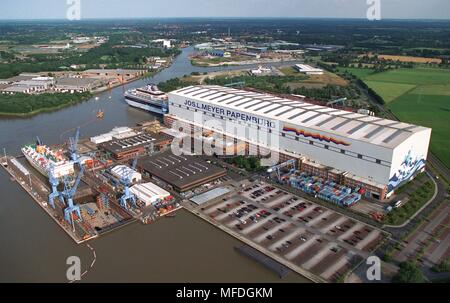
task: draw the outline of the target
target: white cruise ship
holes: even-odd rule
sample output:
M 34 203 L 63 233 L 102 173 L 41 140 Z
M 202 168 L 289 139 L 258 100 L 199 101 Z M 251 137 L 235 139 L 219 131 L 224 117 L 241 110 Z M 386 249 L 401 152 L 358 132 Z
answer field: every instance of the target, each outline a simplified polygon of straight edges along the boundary
M 159 90 L 155 84 L 150 84 L 145 87 L 141 88 L 128 90 L 125 94 L 125 100 L 130 106 L 154 113 L 160 115 L 165 115 L 168 111 L 168 96 L 163 92 Z

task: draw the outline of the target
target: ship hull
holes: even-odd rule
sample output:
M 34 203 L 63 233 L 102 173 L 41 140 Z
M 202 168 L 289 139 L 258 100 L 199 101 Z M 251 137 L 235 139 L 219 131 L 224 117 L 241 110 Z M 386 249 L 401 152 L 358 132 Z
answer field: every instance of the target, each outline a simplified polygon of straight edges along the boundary
M 131 99 L 127 97 L 125 97 L 125 100 L 129 106 L 143 110 L 153 113 L 153 114 L 162 115 L 166 114 L 167 112 L 166 108 L 162 107 L 163 106 L 158 106 L 145 102 L 139 102 Z
M 48 177 L 48 175 L 45 169 L 42 167 L 31 158 L 30 159 L 29 155 L 23 152 L 22 152 L 25 157 L 31 166 L 37 170 L 40 173 L 46 177 Z

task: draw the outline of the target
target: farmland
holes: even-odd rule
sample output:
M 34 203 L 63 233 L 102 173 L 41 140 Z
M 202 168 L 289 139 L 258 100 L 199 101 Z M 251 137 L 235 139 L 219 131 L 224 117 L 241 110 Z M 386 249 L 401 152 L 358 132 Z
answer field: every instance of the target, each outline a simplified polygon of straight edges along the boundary
M 386 103 L 388 103 L 394 100 L 398 97 L 404 94 L 410 90 L 416 88 L 416 86 L 412 84 L 393 83 L 387 82 L 383 82 L 367 80 L 364 82 L 371 88 L 375 91 L 381 96 L 382 96 Z
M 387 108 L 391 110 L 400 120 L 433 128 L 431 144 L 431 150 L 450 168 L 450 147 L 448 143 L 450 139 L 450 104 L 450 70 L 445 69 L 429 68 L 399 69 L 378 73 L 369 74 L 366 69 L 359 69 L 352 68 L 347 70 L 363 80 L 366 84 L 380 95 L 385 100 Z
M 442 61 L 442 59 L 434 58 L 417 57 L 411 56 L 406 56 L 386 55 L 378 55 L 378 59 L 396 61 L 404 62 L 421 63 L 435 63 L 440 64 Z
M 374 73 L 374 70 L 369 68 L 363 68 L 349 67 L 347 68 L 339 68 L 338 70 L 341 72 L 346 72 L 350 73 L 359 78 L 363 80 L 370 75 Z
M 322 88 L 328 85 L 346 86 L 349 84 L 348 81 L 337 75 L 333 73 L 325 71 L 323 75 L 310 75 L 306 76 L 303 74 L 298 72 L 291 66 L 286 66 L 278 69 L 286 76 L 294 77 L 295 81 L 285 83 L 292 89 L 301 87 L 310 88 Z

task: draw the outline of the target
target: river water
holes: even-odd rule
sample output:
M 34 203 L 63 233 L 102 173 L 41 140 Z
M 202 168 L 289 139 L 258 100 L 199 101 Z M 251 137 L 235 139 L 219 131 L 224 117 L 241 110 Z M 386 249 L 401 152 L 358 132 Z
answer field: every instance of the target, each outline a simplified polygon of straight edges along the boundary
M 178 212 L 176 218 L 166 218 L 149 225 L 134 223 L 90 242 L 96 256 L 95 264 L 90 268 L 94 258 L 94 252 L 86 245 L 76 245 L 60 228 L 28 195 L 20 186 L 10 180 L 8 174 L 1 168 L 0 173 L 0 282 L 66 282 L 66 261 L 69 256 L 77 256 L 81 258 L 82 271 L 88 270 L 81 281 L 90 282 L 289 282 L 308 282 L 305 278 L 292 272 L 282 280 L 260 265 L 234 251 L 233 246 L 240 242 L 184 210 Z M 156 83 L 195 72 L 207 72 L 228 69 L 242 69 L 243 66 L 206 68 L 192 66 L 188 56 L 194 49 L 186 48 L 174 61 L 171 66 L 149 79 L 143 79 L 105 92 L 98 96 L 99 100 L 92 99 L 80 104 L 57 111 L 28 118 L 0 118 L 0 152 L 5 148 L 8 154 L 18 155 L 23 144 L 35 141 L 36 136 L 49 145 L 59 143 L 70 135 L 73 129 L 81 125 L 82 137 L 88 137 L 109 131 L 116 126 L 134 126 L 137 122 L 152 119 L 151 114 L 131 108 L 123 101 L 123 92 L 129 88 L 140 87 L 150 82 Z M 106 113 L 102 121 L 95 118 L 96 113 L 100 108 Z

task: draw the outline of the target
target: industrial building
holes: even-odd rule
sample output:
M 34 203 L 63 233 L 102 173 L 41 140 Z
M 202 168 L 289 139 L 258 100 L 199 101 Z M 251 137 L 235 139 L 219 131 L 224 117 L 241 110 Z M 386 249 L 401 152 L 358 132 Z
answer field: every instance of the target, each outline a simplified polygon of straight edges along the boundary
M 111 78 L 115 79 L 120 82 L 124 82 L 133 79 L 137 78 L 145 74 L 147 72 L 144 70 L 139 70 L 117 69 L 90 69 L 83 72 L 82 73 L 83 77 L 94 78 Z
M 366 196 L 383 199 L 392 194 L 397 187 L 411 179 L 417 172 L 424 169 L 432 129 L 401 122 L 311 104 L 303 101 L 284 99 L 276 96 L 218 86 L 199 85 L 186 87 L 169 93 L 169 115 L 165 115 L 165 123 L 170 126 L 176 121 L 192 129 L 208 129 L 227 137 L 247 141 L 249 152 L 256 149 L 268 150 L 279 155 L 280 163 L 289 159 L 296 159 L 300 168 L 335 180 L 346 186 L 363 188 Z M 237 135 L 227 129 L 246 129 L 245 135 Z M 206 127 L 205 123 L 212 120 L 222 127 Z M 258 132 L 258 136 L 248 136 L 251 131 Z M 275 137 L 277 145 L 269 142 Z
M 27 76 L 19 76 L 4 80 L 0 80 L 0 84 L 3 86 L 0 88 L 0 92 L 12 94 L 17 93 L 22 93 L 31 94 L 42 93 L 52 88 L 55 82 L 53 77 L 42 77 L 38 75 L 31 75 Z
M 213 181 L 226 175 L 226 170 L 224 169 L 210 164 L 193 156 L 182 155 L 178 156 L 173 154 L 171 150 L 154 155 L 143 157 L 138 160 L 137 166 L 141 171 L 144 174 L 160 179 L 170 185 L 176 190 L 180 192 L 184 192 L 199 186 Z
M 123 160 L 137 157 L 145 154 L 148 152 L 159 151 L 165 148 L 170 145 L 172 138 L 164 134 L 149 134 L 141 133 L 133 136 L 123 135 L 113 136 L 117 139 L 98 144 L 98 146 L 100 149 L 109 153 L 117 160 Z
M 91 78 L 71 77 L 61 77 L 56 80 L 55 91 L 65 93 L 65 92 L 76 93 L 88 92 L 105 84 L 101 80 Z
M 164 200 L 170 198 L 171 196 L 169 192 L 154 184 L 150 182 L 148 183 L 138 184 L 131 187 L 130 190 L 135 196 L 147 206 L 154 205 L 159 202 Z
M 119 179 L 124 178 L 128 178 L 131 182 L 132 183 L 136 183 L 141 181 L 142 179 L 142 175 L 136 171 L 129 167 L 125 165 L 117 165 L 111 169 L 111 173 L 117 178 Z
M 298 64 L 294 65 L 294 67 L 298 72 L 303 73 L 307 75 L 321 75 L 325 72 L 322 69 L 313 67 L 309 65 L 303 64 Z
M 95 144 L 99 144 L 104 143 L 110 141 L 114 139 L 121 139 L 134 136 L 138 134 L 132 129 L 128 127 L 114 127 L 110 132 L 96 136 L 90 138 L 90 141 Z

